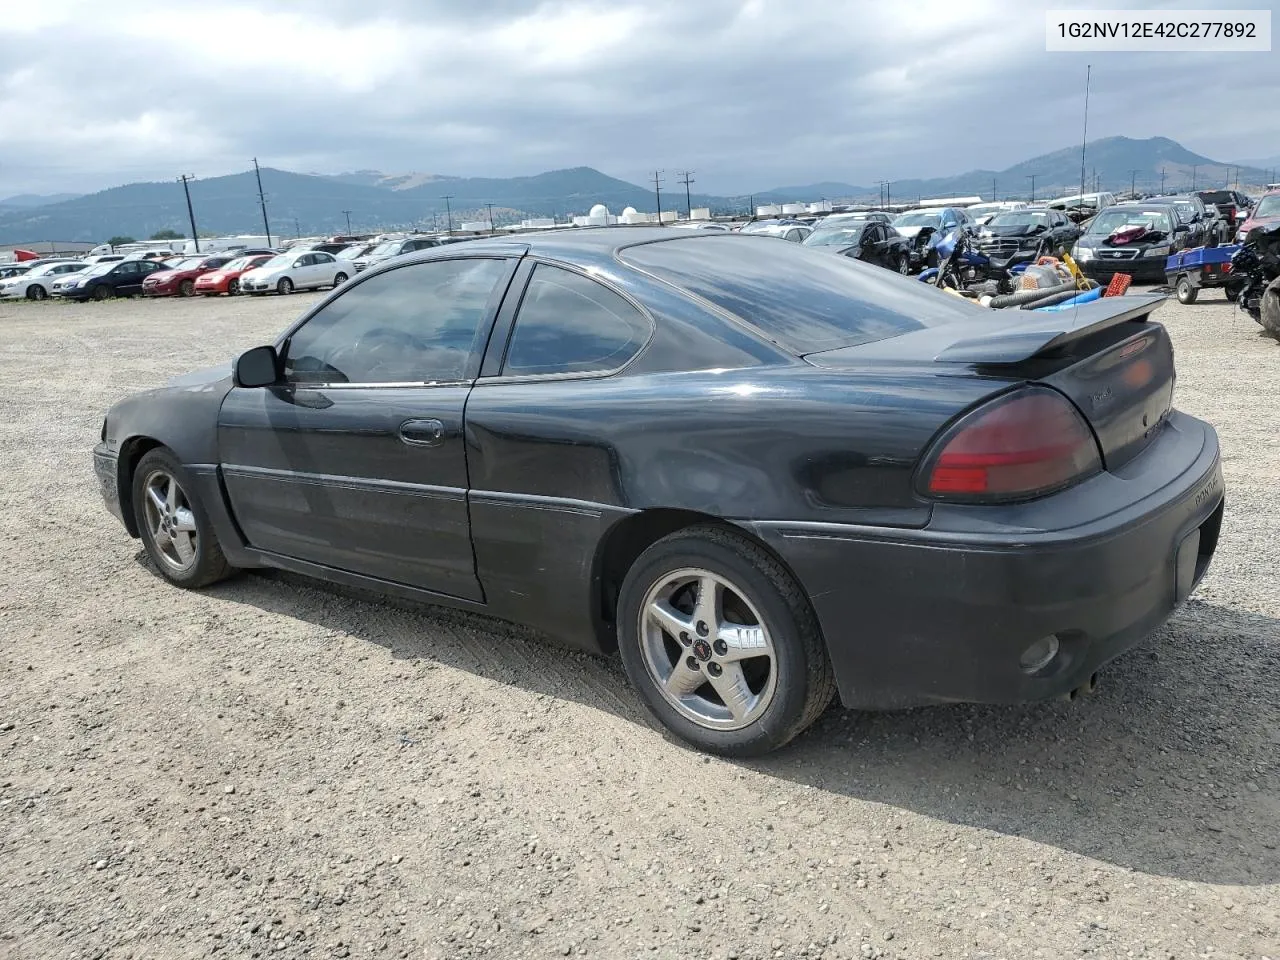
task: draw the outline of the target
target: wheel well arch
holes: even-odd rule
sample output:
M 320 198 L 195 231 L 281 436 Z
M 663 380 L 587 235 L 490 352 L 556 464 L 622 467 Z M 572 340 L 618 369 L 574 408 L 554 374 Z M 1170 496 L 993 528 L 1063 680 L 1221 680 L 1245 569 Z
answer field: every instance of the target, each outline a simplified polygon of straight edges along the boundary
M 135 472 L 139 461 L 148 451 L 165 446 L 160 441 L 148 436 L 136 436 L 128 439 L 121 444 L 117 465 L 117 493 L 123 522 L 130 536 L 136 538 L 140 536 L 140 531 L 134 511 L 132 491 Z
M 679 508 L 651 508 L 631 515 L 614 524 L 603 537 L 597 549 L 593 575 L 595 615 L 599 645 L 603 652 L 612 653 L 617 649 L 616 612 L 620 590 L 627 573 L 642 553 L 662 538 L 692 526 L 713 526 L 736 534 L 750 541 L 773 557 L 793 579 L 799 581 L 791 567 L 770 545 L 740 525 L 714 515 Z

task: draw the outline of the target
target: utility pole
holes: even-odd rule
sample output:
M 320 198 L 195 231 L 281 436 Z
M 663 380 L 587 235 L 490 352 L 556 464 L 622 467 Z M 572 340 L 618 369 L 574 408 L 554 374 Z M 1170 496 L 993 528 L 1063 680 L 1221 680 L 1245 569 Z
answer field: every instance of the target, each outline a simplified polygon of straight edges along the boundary
M 195 245 L 195 251 L 198 255 L 200 251 L 197 229 L 193 211 L 192 203 L 189 192 L 188 181 L 195 178 L 193 175 L 184 174 L 179 178 L 183 185 L 185 195 L 193 241 Z
M 1030 200 L 1033 204 L 1035 201 L 1035 181 L 1038 175 L 1039 174 L 1033 174 L 1025 177 L 1031 181 L 1031 193 Z M 1083 178 L 1082 183 L 1083 185 Z
M 350 235 L 351 233 L 351 226 L 350 215 L 352 211 L 348 210 L 343 210 L 342 212 L 346 219 L 347 230 L 347 234 Z
M 1196 181 L 1198 166 L 1198 164 L 1193 164 L 1192 169 L 1192 184 L 1191 189 L 1193 193 L 1196 188 Z
M 450 236 L 452 233 L 451 209 L 449 201 L 456 195 L 445 195 L 440 198 L 446 202 L 447 222 L 447 232 Z
M 300 238 L 300 223 L 297 217 L 293 218 L 295 225 L 295 238 Z
M 655 190 L 655 196 L 657 208 L 657 222 L 660 226 L 662 222 L 661 210 L 660 187 L 663 180 L 661 175 L 663 171 L 659 170 L 655 170 L 652 177 Z
M 992 201 L 993 203 L 998 201 L 997 194 L 997 182 L 995 177 L 993 177 L 992 186 L 993 184 L 992 195 Z
M 489 228 L 491 233 L 494 233 L 495 231 L 492 209 L 493 205 L 491 202 L 487 202 L 486 205 L 488 212 Z
M 1135 169 L 1131 169 L 1129 172 L 1131 173 L 1131 198 L 1136 198 L 1136 173 L 1139 172 Z
M 1166 169 L 1165 167 L 1161 167 L 1161 179 L 1160 194 L 1163 195 L 1165 191 Z
M 1087 66 L 1086 83 L 1086 93 L 1084 109 L 1084 118 L 1082 140 L 1082 152 L 1080 186 L 1080 194 L 1083 201 L 1085 181 L 1085 173 L 1087 142 L 1087 123 L 1091 75 L 1091 63 Z M 1033 183 L 1033 201 L 1034 199 L 1034 181 Z
M 690 175 L 696 171 L 683 171 L 681 174 L 681 180 L 686 188 L 686 218 L 691 220 L 691 206 L 690 185 L 693 181 Z
M 755 209 L 754 200 L 754 195 L 749 195 L 748 208 L 748 216 L 749 218 L 754 216 Z
M 433 233 L 438 231 L 438 227 L 437 212 L 433 209 L 432 213 L 433 225 L 432 231 Z
M 271 247 L 271 237 L 266 208 L 265 196 L 262 187 L 259 164 L 256 156 L 253 160 L 258 189 L 258 193 L 266 238 L 266 243 L 267 247 Z

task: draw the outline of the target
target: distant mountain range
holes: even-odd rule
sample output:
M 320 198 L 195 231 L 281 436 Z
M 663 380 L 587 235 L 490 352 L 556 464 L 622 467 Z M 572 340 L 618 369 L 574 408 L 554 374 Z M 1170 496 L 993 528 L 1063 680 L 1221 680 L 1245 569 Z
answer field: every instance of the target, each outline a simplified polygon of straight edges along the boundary
M 66 193 L 57 193 L 48 195 L 22 194 L 0 199 L 0 212 L 14 210 L 25 209 L 59 203 L 78 198 L 80 194 Z
M 472 178 L 420 173 L 388 174 L 370 169 L 334 175 L 301 174 L 268 168 L 261 171 L 272 235 L 335 233 L 346 230 L 346 211 L 350 211 L 352 229 L 363 231 L 446 224 L 446 195 L 455 224 L 464 219 L 486 219 L 490 203 L 498 225 L 527 216 L 584 214 L 597 202 L 617 213 L 629 205 L 646 212 L 655 209 L 654 192 L 585 166 L 516 178 Z M 144 238 L 163 228 L 189 234 L 185 201 L 180 183 L 133 183 L 84 196 L 16 197 L 0 202 L 0 244 L 47 240 L 104 240 L 116 234 Z M 1191 152 L 1171 139 L 1111 137 L 1090 142 L 1087 149 L 1086 191 L 1099 187 L 1117 192 L 1130 188 L 1181 190 L 1235 183 L 1255 189 L 1267 181 L 1266 169 L 1219 162 Z M 998 171 L 976 170 L 950 177 L 894 181 L 888 190 L 896 203 L 941 196 L 1029 197 L 1033 179 L 1037 198 L 1078 192 L 1080 183 L 1080 148 L 1068 147 Z M 190 183 L 192 201 L 200 233 L 261 233 L 262 221 L 254 175 L 251 171 Z M 693 193 L 692 204 L 723 212 L 744 212 L 750 203 L 829 200 L 877 201 L 881 189 L 835 181 L 773 188 L 737 198 Z M 663 209 L 684 209 L 684 191 L 667 188 L 662 195 Z

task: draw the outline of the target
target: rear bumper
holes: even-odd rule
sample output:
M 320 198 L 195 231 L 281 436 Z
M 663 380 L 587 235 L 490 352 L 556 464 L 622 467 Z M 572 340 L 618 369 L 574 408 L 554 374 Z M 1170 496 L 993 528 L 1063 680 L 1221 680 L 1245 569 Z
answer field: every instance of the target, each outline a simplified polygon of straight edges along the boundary
M 1098 668 L 1133 646 L 1166 620 L 1205 574 L 1217 543 L 1224 499 L 1217 436 L 1208 424 L 1175 412 L 1157 440 L 1116 473 L 1105 473 L 1060 494 L 1033 503 L 1007 507 L 938 506 L 927 528 L 914 531 L 848 527 L 843 525 L 767 523 L 749 524 L 791 566 L 811 599 L 824 633 L 843 702 L 851 708 L 882 709 L 960 701 L 1012 703 L 1049 699 L 1082 685 Z M 1033 642 L 1052 635 L 1059 639 L 1058 657 L 1033 675 L 1023 671 L 1019 657 Z

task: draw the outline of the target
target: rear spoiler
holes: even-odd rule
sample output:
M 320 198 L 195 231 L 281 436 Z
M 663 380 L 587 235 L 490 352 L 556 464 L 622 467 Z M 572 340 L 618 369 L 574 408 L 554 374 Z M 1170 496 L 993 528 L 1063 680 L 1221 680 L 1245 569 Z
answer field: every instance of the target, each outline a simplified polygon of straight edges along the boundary
M 998 366 L 1017 364 L 1103 330 L 1123 323 L 1144 319 L 1169 298 L 1162 293 L 1099 299 L 1062 312 L 1050 312 L 1009 310 L 1022 322 L 951 343 L 933 358 L 937 361 Z

